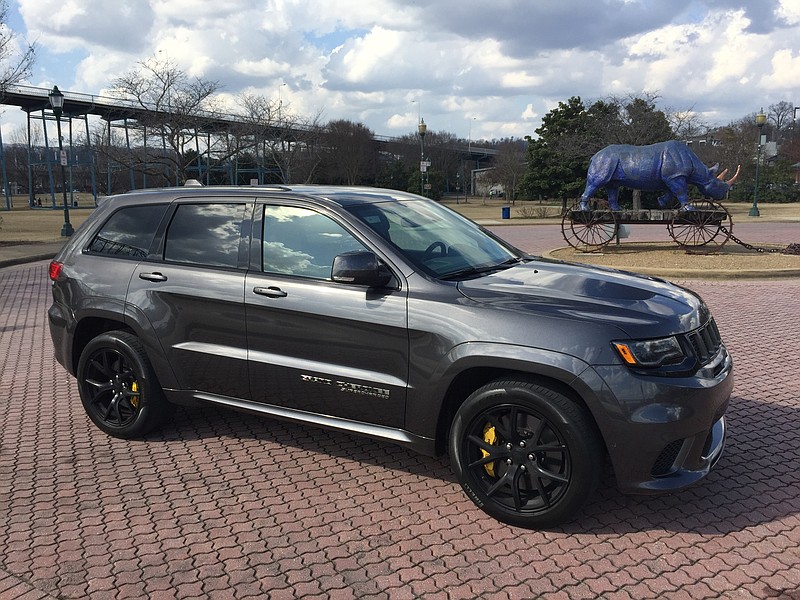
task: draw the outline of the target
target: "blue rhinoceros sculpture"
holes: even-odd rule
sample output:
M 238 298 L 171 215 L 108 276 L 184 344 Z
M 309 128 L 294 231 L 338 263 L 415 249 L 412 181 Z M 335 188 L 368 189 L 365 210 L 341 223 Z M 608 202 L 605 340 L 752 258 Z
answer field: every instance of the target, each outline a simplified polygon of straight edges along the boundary
M 588 202 L 601 186 L 606 189 L 611 210 L 619 210 L 618 199 L 619 187 L 625 187 L 646 191 L 665 191 L 658 201 L 661 207 L 669 206 L 672 198 L 677 198 L 682 208 L 686 208 L 688 201 L 688 184 L 694 185 L 706 196 L 718 200 L 724 197 L 738 176 L 739 168 L 728 182 L 723 179 L 728 169 L 718 174 L 719 164 L 707 168 L 686 144 L 674 140 L 644 146 L 622 145 L 610 145 L 596 153 L 591 159 L 587 174 L 587 184 L 580 200 L 581 210 L 587 210 Z

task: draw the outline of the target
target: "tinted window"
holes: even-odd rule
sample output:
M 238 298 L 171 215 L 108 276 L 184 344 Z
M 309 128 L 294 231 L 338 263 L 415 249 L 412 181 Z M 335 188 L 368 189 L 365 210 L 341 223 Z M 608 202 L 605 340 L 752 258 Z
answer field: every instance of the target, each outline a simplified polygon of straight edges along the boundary
M 89 251 L 101 254 L 141 258 L 146 257 L 153 240 L 155 233 L 167 207 L 165 204 L 131 207 L 123 208 L 114 213 L 102 227 L 89 246 Z
M 263 272 L 288 274 L 321 279 L 330 279 L 333 260 L 336 255 L 355 250 L 363 250 L 364 246 L 336 222 L 326 216 L 308 209 L 280 206 L 265 206 L 264 211 L 263 254 Z
M 468 270 L 488 269 L 505 264 L 516 258 L 515 252 L 485 232 L 476 224 L 451 210 L 436 203 L 419 200 L 380 202 L 353 206 L 348 210 L 401 252 L 418 268 L 437 277 L 446 277 Z
M 165 246 L 165 260 L 211 266 L 238 267 L 242 222 L 245 216 L 246 204 L 183 204 L 178 207 L 167 232 Z

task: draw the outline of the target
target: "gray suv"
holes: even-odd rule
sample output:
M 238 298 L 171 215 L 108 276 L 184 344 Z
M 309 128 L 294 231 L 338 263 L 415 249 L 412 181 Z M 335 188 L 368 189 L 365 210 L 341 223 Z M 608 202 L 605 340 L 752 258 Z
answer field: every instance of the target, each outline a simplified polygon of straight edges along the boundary
M 662 280 L 529 256 L 438 203 L 410 194 L 381 189 L 307 186 L 218 188 L 195 186 L 127 193 L 105 200 L 50 264 L 53 300 L 48 319 L 57 359 L 76 379 L 88 418 L 110 436 L 142 437 L 166 420 L 173 404 L 208 403 L 370 436 L 432 455 L 447 452 L 458 480 L 476 505 L 502 522 L 533 528 L 549 528 L 572 518 L 594 489 L 608 458 L 621 491 L 632 493 L 673 492 L 703 479 L 719 458 L 725 443 L 724 414 L 733 385 L 732 362 L 709 310 L 697 294 Z

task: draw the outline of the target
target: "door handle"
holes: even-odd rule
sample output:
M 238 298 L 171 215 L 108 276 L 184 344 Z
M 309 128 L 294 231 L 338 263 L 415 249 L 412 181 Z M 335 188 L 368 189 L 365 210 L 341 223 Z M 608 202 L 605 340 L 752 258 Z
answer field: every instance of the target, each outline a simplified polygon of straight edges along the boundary
M 256 294 L 272 298 L 280 298 L 288 296 L 286 292 L 275 286 L 268 287 L 255 287 L 253 291 Z
M 167 277 L 162 274 L 158 272 L 154 272 L 152 273 L 140 273 L 139 276 L 140 279 L 146 280 L 154 282 L 162 282 L 167 280 Z

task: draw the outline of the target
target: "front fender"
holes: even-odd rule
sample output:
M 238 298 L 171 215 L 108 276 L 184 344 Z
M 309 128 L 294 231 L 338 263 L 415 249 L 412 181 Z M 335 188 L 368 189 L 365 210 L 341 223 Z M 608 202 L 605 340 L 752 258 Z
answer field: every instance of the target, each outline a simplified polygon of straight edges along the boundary
M 449 418 L 453 411 L 477 387 L 504 374 L 515 373 L 537 376 L 558 382 L 574 391 L 590 407 L 600 402 L 595 388 L 605 386 L 585 361 L 570 355 L 549 350 L 516 345 L 479 342 L 467 342 L 454 347 L 440 360 L 434 371 L 426 374 L 412 374 L 406 410 L 406 424 L 414 424 L 413 433 L 425 437 L 435 437 L 439 427 L 440 418 Z M 588 375 L 588 380 L 583 381 L 584 374 Z M 461 386 L 468 382 L 466 389 Z

